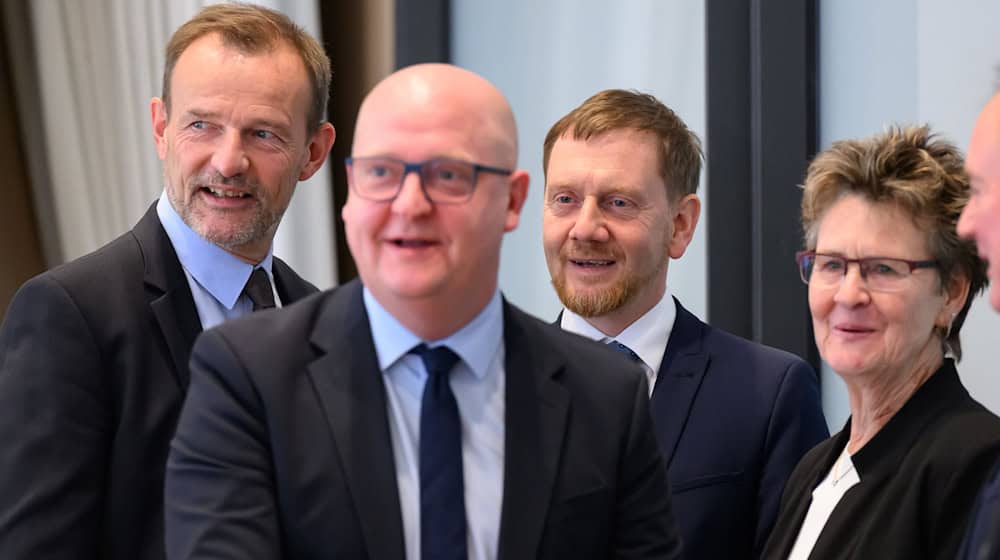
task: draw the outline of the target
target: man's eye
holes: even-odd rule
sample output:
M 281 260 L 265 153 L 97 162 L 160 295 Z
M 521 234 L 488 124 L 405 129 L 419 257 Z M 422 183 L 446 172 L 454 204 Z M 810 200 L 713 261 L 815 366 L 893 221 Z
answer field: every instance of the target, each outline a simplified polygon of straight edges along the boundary
M 555 202 L 559 204 L 569 204 L 573 202 L 573 198 L 568 195 L 559 195 L 554 198 Z
M 616 198 L 610 200 L 609 204 L 614 208 L 626 208 L 630 206 L 629 201 L 620 198 Z
M 198 130 L 203 130 L 207 128 L 207 124 L 203 121 L 194 121 L 188 126 L 191 128 Z
M 389 175 L 389 171 L 387 167 L 383 166 L 373 166 L 368 169 L 368 175 L 373 177 L 380 178 L 385 177 Z
M 252 134 L 259 139 L 268 140 L 275 138 L 274 133 L 266 130 L 255 130 Z

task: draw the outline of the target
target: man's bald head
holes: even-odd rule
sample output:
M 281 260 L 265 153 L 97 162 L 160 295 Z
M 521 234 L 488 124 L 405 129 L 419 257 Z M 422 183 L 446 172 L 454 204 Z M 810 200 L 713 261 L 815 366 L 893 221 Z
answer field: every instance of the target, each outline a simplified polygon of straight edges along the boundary
M 489 152 L 491 164 L 515 168 L 517 159 L 517 130 L 512 110 L 507 100 L 499 90 L 484 78 L 470 71 L 449 64 L 419 64 L 399 70 L 382 81 L 365 97 L 358 114 L 354 146 L 364 145 L 369 135 L 379 135 L 385 121 L 404 122 L 411 121 L 413 127 L 423 126 L 429 118 L 439 123 L 462 123 L 466 126 L 474 128 L 476 147 Z
M 966 163 L 972 189 L 972 194 L 963 211 L 957 227 L 959 235 L 975 240 L 980 256 L 988 261 L 988 275 L 992 286 L 990 296 L 991 305 L 1000 312 L 1000 93 L 989 101 L 978 118 L 970 141 Z

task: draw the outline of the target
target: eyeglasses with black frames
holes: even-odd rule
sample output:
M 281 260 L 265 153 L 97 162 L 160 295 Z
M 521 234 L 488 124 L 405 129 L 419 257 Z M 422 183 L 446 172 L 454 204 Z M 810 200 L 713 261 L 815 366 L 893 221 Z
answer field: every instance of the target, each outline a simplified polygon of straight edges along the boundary
M 799 251 L 796 255 L 800 276 L 804 283 L 808 284 L 812 283 L 824 288 L 838 285 L 847 274 L 848 266 L 853 263 L 858 263 L 860 274 L 869 290 L 887 292 L 899 291 L 905 288 L 908 278 L 917 270 L 935 268 L 940 264 L 935 260 L 921 260 L 917 261 L 884 257 L 869 257 L 852 259 L 837 255 L 818 253 L 814 251 Z
M 470 199 L 475 189 L 480 173 L 489 173 L 507 176 L 514 171 L 451 158 L 436 158 L 419 162 L 408 162 L 389 157 L 350 157 L 345 160 L 353 191 L 362 198 L 378 202 L 385 202 L 393 200 L 397 197 L 408 173 L 414 172 L 419 175 L 422 190 L 425 196 L 430 202 L 438 204 L 452 204 L 463 203 Z

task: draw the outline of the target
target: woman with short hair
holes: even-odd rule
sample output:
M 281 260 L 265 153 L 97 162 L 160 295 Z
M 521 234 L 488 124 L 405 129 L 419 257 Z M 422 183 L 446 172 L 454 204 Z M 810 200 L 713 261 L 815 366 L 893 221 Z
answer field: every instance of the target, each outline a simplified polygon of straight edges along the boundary
M 1000 451 L 1000 419 L 971 398 L 958 377 L 954 363 L 962 356 L 959 334 L 971 301 L 986 285 L 985 266 L 971 242 L 958 238 L 955 225 L 969 197 L 969 183 L 959 151 L 952 145 L 933 136 L 926 127 L 894 128 L 868 139 L 840 141 L 814 158 L 806 177 L 801 212 L 807 249 L 797 255 L 800 273 L 807 285 L 816 343 L 823 359 L 846 383 L 852 415 L 841 432 L 815 447 L 803 458 L 786 484 L 779 515 L 763 557 L 796 559 L 879 558 L 951 558 L 957 552 L 975 496 Z

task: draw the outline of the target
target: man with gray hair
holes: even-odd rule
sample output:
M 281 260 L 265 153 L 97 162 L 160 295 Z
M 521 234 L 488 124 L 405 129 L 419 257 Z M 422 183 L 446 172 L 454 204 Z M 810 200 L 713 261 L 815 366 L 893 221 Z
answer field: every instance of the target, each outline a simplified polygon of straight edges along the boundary
M 31 279 L 17 293 L 0 328 L 0 554 L 5 560 L 76 559 L 163 560 L 163 485 L 168 446 L 189 383 L 188 362 L 193 341 L 201 330 L 261 308 L 284 306 L 317 290 L 272 254 L 272 239 L 298 182 L 309 178 L 322 166 L 334 140 L 334 128 L 324 120 L 330 79 L 330 63 L 320 44 L 279 12 L 244 4 L 208 6 L 174 33 L 167 46 L 162 97 L 151 100 L 152 133 L 163 167 L 164 193 L 133 229 L 97 251 Z

